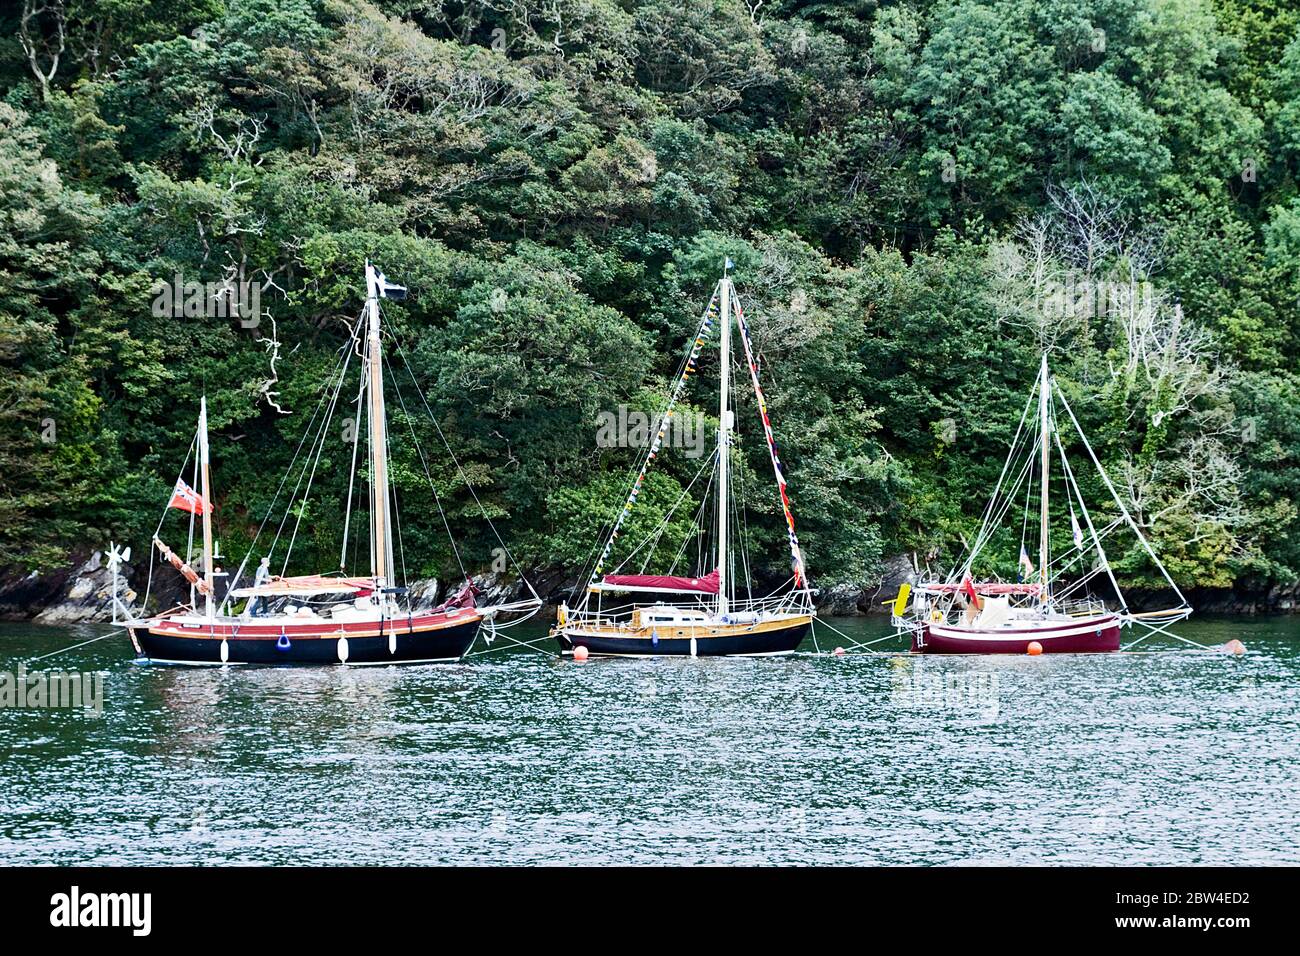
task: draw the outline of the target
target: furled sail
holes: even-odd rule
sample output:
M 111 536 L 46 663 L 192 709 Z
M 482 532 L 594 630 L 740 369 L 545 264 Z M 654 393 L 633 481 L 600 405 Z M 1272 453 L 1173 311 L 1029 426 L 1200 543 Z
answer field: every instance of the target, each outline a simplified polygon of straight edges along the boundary
M 663 575 L 605 575 L 601 583 L 602 588 L 613 590 L 659 591 L 673 593 L 688 593 L 719 594 L 720 574 L 716 569 L 709 574 L 701 577 L 694 577 Z

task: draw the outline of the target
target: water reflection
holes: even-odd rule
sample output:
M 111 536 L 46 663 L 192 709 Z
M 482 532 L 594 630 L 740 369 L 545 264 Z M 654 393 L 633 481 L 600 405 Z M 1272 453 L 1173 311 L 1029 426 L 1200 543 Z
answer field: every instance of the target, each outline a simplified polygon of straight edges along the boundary
M 918 658 L 881 644 L 884 654 L 749 660 L 558 661 L 526 652 L 489 655 L 452 667 L 207 670 L 136 666 L 123 640 L 103 641 L 39 665 L 107 671 L 104 717 L 61 711 L 0 710 L 0 858 L 12 863 L 909 863 L 1300 863 L 1300 683 L 1300 620 L 1190 622 L 1180 631 L 1209 644 L 1240 637 L 1250 649 L 1246 657 L 1178 651 L 1176 643 L 1146 644 L 1162 653 L 1072 657 Z M 3 667 L 91 636 L 82 631 L 6 626 L 0 633 Z M 882 621 L 835 621 L 854 637 L 876 636 Z

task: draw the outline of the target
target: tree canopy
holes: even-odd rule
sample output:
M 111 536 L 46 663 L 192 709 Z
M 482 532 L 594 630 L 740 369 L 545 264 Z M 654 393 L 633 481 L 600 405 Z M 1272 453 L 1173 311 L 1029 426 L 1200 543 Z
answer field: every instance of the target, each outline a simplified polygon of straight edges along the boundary
M 361 263 L 369 257 L 412 293 L 387 311 L 405 355 L 393 374 L 415 379 L 462 466 L 394 448 L 394 483 L 410 514 L 408 558 L 422 574 L 447 575 L 455 560 L 428 496 L 432 479 L 469 564 L 486 568 L 495 545 L 479 503 L 526 567 L 576 570 L 616 508 L 637 449 L 598 446 L 599 415 L 621 405 L 656 410 L 727 256 L 750 319 L 797 520 L 815 583 L 871 585 L 891 554 L 951 558 L 976 528 L 1043 350 L 1133 512 L 1188 588 L 1295 581 L 1300 570 L 1300 14 L 1281 0 L 856 0 L 846 3 L 732 0 L 20 0 L 0 16 L 0 568 L 42 571 L 109 539 L 147 541 L 190 443 L 200 395 L 211 409 L 216 499 L 227 554 L 248 546 L 296 447 L 362 298 Z M 294 554 L 305 571 L 337 565 L 350 445 L 327 442 L 307 539 Z M 257 318 L 158 315 L 158 282 L 255 283 Z M 762 570 L 782 577 L 785 523 L 775 497 L 752 514 Z M 642 503 L 651 521 L 689 487 L 693 464 L 666 457 Z M 392 406 L 392 431 L 440 448 L 428 415 Z M 756 483 L 770 474 L 761 440 L 746 446 L 744 468 Z M 1137 552 L 1115 558 L 1128 580 L 1145 583 L 1151 572 Z

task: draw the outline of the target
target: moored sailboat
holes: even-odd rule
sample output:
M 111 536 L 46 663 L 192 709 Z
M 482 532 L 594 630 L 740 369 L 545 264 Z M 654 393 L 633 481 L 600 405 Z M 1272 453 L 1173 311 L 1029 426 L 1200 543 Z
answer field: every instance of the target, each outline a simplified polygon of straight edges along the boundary
M 606 538 L 582 596 L 574 608 L 562 603 L 553 634 L 563 652 L 612 656 L 756 656 L 791 654 L 811 630 L 815 613 L 778 450 L 759 379 L 759 371 L 747 325 L 729 275 L 730 261 L 690 342 L 672 394 L 658 422 L 658 434 L 642 456 L 638 474 Z M 716 490 L 712 532 L 714 547 L 700 550 L 698 574 L 681 574 L 675 566 L 660 574 L 648 573 L 645 565 L 634 573 L 621 573 L 642 547 L 620 556 L 616 552 L 626 519 L 636 505 L 648 470 L 660 454 L 673 414 L 716 321 L 718 326 L 720 363 L 719 421 L 710 482 Z M 735 434 L 731 374 L 733 318 L 740 333 L 745 358 L 788 531 L 792 573 L 789 581 L 765 597 L 754 598 L 742 539 L 736 549 L 732 524 L 736 502 L 731 480 L 731 456 Z M 632 602 L 609 606 L 604 598 L 610 594 L 633 594 Z M 653 603 L 638 600 L 636 595 L 653 595 Z M 700 507 L 701 518 L 708 512 L 706 500 Z M 660 525 L 666 527 L 673 514 L 669 513 Z M 621 563 L 608 567 L 617 556 Z
M 473 644 L 482 624 L 503 612 L 527 612 L 541 606 L 534 591 L 528 600 L 488 607 L 477 606 L 479 591 L 469 578 L 454 596 L 433 609 L 414 610 L 394 554 L 397 509 L 389 483 L 389 438 L 385 405 L 384 357 L 379 299 L 404 297 L 406 289 L 391 283 L 367 262 L 367 306 L 340 353 L 341 368 L 322 391 L 323 417 L 298 479 L 307 483 L 300 500 L 305 507 L 328 428 L 353 354 L 361 359 L 349 492 L 338 573 L 272 576 L 269 561 L 280 536 L 261 560 L 252 584 L 239 586 L 244 564 L 220 601 L 217 594 L 218 580 L 226 576 L 216 565 L 206 397 L 201 403 L 196 441 L 196 491 L 179 478 L 168 507 L 185 511 L 202 521 L 201 567 L 196 571 L 154 534 L 153 547 L 192 585 L 189 603 L 153 616 L 122 621 L 139 656 L 153 662 L 176 664 L 400 664 L 460 661 Z M 363 416 L 367 427 L 370 562 L 365 575 L 346 574 L 347 543 Z M 287 570 L 298 523 L 283 558 Z
M 1064 395 L 1056 389 L 1044 354 L 1035 388 L 1029 398 L 994 492 L 985 509 L 980 530 L 955 570 L 944 578 L 925 580 L 899 594 L 894 611 L 894 624 L 911 636 L 914 653 L 1074 653 L 1119 651 L 1122 629 L 1136 624 L 1157 630 L 1187 617 L 1193 611 L 1119 495 L 1097 457 Z M 1118 530 L 1127 529 L 1180 603 L 1166 610 L 1142 613 L 1131 610 L 1115 576 L 1103 542 Z M 1057 420 L 1057 405 L 1064 411 L 1113 501 L 1114 513 L 1100 528 L 1095 524 L 1065 452 Z M 1024 487 L 1025 519 L 1022 523 L 1018 581 L 979 578 L 980 561 Z M 1057 450 L 1073 544 L 1054 555 L 1051 542 L 1052 448 Z M 1035 470 L 1038 478 L 1038 560 L 1036 568 L 1025 545 Z M 1091 589 L 1092 581 L 1107 581 L 1114 607 Z M 1029 418 L 1037 398 L 1037 414 Z

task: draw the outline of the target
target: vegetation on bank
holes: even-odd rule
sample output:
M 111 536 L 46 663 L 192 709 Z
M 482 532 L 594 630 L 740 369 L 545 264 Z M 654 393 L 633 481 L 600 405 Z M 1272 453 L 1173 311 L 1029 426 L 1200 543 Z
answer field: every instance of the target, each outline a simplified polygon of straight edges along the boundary
M 871 582 L 889 553 L 951 558 L 976 527 L 1043 349 L 1097 449 L 1178 580 L 1191 587 L 1294 580 L 1300 572 L 1300 189 L 1300 13 L 1282 0 L 939 0 L 829 3 L 741 0 L 20 0 L 0 18 L 0 569 L 44 569 L 111 538 L 146 545 L 191 440 L 201 393 L 211 408 L 219 525 L 225 553 L 240 556 L 267 508 L 358 310 L 366 256 L 412 293 L 385 311 L 438 420 L 502 534 L 525 565 L 577 568 L 619 504 L 635 450 L 597 445 L 601 412 L 658 407 L 725 257 L 731 257 L 755 338 L 805 552 L 817 584 Z M 411 576 L 446 576 L 455 565 L 416 454 L 394 440 L 395 479 Z M 351 445 L 327 442 L 294 557 L 304 572 L 336 566 Z M 260 293 L 259 321 L 155 314 L 156 282 L 255 282 Z M 496 543 L 446 454 L 428 462 L 468 563 L 486 568 Z M 648 523 L 680 496 L 699 463 L 668 454 L 638 504 Z M 751 502 L 762 567 L 783 578 L 787 559 L 779 503 L 771 496 Z M 758 488 L 769 476 L 762 441 L 749 441 L 740 478 Z M 1151 571 L 1136 553 L 1114 556 L 1127 579 L 1142 584 Z M 442 447 L 428 419 L 411 408 L 410 423 L 429 450 Z M 407 434 L 407 416 L 394 406 L 393 436 Z

